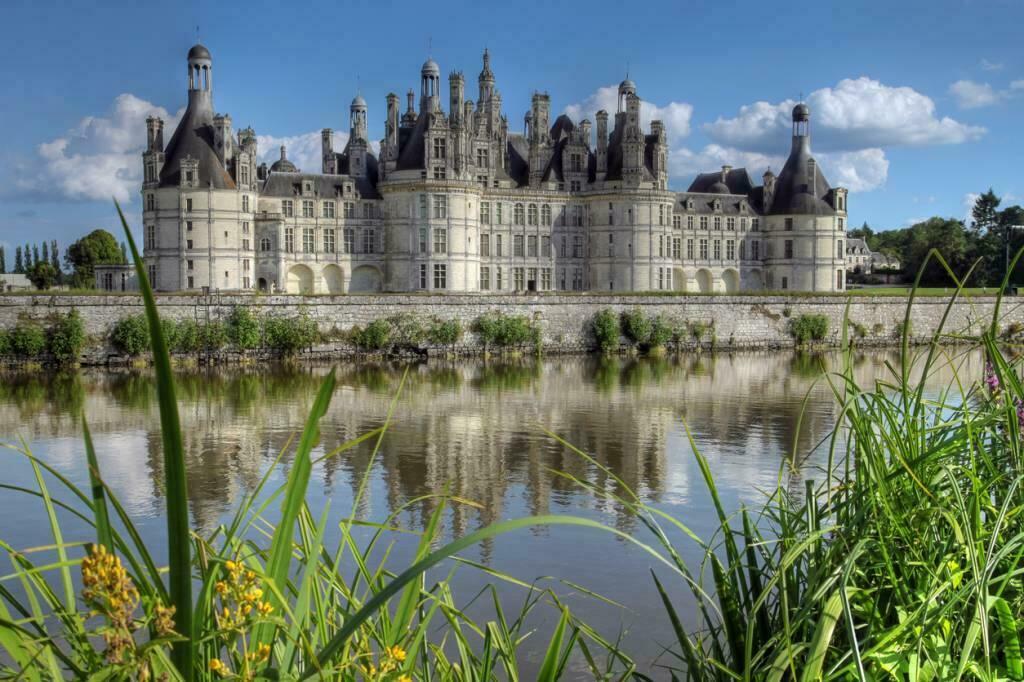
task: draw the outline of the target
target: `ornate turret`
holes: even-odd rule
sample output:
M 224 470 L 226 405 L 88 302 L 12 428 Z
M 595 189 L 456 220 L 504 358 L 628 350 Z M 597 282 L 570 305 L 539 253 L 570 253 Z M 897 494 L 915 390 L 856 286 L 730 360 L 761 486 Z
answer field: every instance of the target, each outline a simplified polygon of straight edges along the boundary
M 270 171 L 273 172 L 283 173 L 285 172 L 294 173 L 298 172 L 298 168 L 290 161 L 286 158 L 286 147 L 283 145 L 280 146 L 280 159 L 270 166 Z

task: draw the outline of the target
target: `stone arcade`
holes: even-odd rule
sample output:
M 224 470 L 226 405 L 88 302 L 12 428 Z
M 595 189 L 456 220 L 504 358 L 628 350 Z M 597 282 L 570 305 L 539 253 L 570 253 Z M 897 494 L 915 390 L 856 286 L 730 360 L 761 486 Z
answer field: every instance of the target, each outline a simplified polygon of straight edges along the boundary
M 754 186 L 746 170 L 728 167 L 698 176 L 685 193 L 669 190 L 666 132 L 659 120 L 643 131 L 636 85 L 628 79 L 619 84 L 617 112 L 597 111 L 594 123 L 551 116 L 549 95 L 535 92 L 521 134 L 510 131 L 488 52 L 484 51 L 476 102 L 466 99 L 463 73 L 450 73 L 448 111 L 442 108 L 440 67 L 431 59 L 421 67 L 419 100 L 410 89 L 404 113 L 396 94 L 386 96 L 385 135 L 375 156 L 367 133 L 368 105 L 360 95 L 351 102 L 349 138 L 343 152 L 335 153 L 332 129 L 322 130 L 322 168 L 306 173 L 289 161 L 284 146 L 272 166 L 257 165 L 256 133 L 250 128 L 235 132 L 229 115 L 214 113 L 212 54 L 197 44 L 188 53 L 188 107 L 166 146 L 162 119 L 149 117 L 142 190 L 145 261 L 156 290 L 259 290 L 309 294 L 388 291 L 392 292 L 639 291 L 735 292 L 741 290 L 842 291 L 845 287 L 846 189 L 830 186 L 810 152 L 810 109 L 803 103 L 793 109 L 792 150 L 779 176 L 766 172 L 761 186 Z

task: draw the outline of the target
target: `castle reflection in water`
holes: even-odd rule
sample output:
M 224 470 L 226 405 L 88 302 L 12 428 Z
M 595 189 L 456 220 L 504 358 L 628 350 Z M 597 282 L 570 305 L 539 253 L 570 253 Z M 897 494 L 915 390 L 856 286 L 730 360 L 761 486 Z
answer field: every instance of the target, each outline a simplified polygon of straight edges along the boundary
M 481 506 L 454 506 L 451 531 L 458 534 L 509 516 L 577 511 L 580 507 L 607 511 L 620 529 L 630 530 L 634 521 L 553 472 L 564 472 L 608 491 L 619 485 L 606 474 L 544 433 L 548 429 L 594 457 L 634 490 L 655 503 L 684 506 L 693 488 L 701 489 L 683 423 L 688 425 L 722 486 L 754 494 L 775 484 L 784 458 L 793 448 L 805 456 L 830 432 L 839 413 L 830 386 L 821 379 L 822 368 L 838 371 L 842 355 L 803 356 L 786 353 L 740 353 L 651 359 L 567 358 L 510 362 L 474 362 L 338 367 L 338 387 L 321 428 L 320 454 L 382 425 L 406 368 L 409 372 L 372 474 L 371 492 L 360 515 L 379 519 L 412 498 L 445 490 Z M 253 487 L 287 444 L 275 482 L 283 480 L 296 440 L 327 367 L 283 366 L 269 368 L 180 373 L 178 395 L 188 461 L 190 501 L 197 526 L 210 530 Z M 156 516 L 162 513 L 159 420 L 152 376 L 146 372 L 84 372 L 52 375 L 8 375 L 0 385 L 0 433 L 5 441 L 24 436 L 46 460 L 83 481 L 81 429 L 75 416 L 84 408 L 96 442 L 102 472 L 132 515 Z M 373 454 L 373 440 L 317 464 L 313 484 L 345 511 Z M 855 355 L 855 374 L 862 387 L 891 376 L 885 362 L 897 363 L 896 354 L 875 352 Z M 402 518 L 405 525 L 419 527 L 435 504 L 429 500 L 412 506 Z M 981 357 L 970 355 L 957 359 L 966 376 L 980 373 Z M 953 372 L 948 366 L 934 377 L 940 385 L 948 384 Z M 813 469 L 814 456 L 803 465 Z

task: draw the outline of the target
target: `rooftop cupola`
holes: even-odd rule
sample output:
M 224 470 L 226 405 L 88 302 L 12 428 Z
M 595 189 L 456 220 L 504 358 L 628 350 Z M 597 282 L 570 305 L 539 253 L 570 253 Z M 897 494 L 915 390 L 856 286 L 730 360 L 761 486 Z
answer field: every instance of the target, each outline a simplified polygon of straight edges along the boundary
M 800 102 L 792 109 L 792 123 L 793 145 L 794 151 L 799 146 L 809 148 L 810 128 L 810 108 L 806 103 Z
M 367 140 L 367 104 L 361 94 L 357 94 L 350 104 L 350 137 L 354 139 Z
M 618 88 L 618 112 L 624 112 L 630 96 L 636 96 L 636 86 L 634 82 L 627 77 L 626 79 L 621 82 Z
M 208 108 L 212 113 L 212 58 L 208 49 L 200 44 L 196 44 L 189 50 L 187 58 L 188 66 L 188 81 L 189 105 L 194 104 Z
M 288 172 L 293 173 L 298 172 L 297 167 L 290 161 L 286 158 L 286 147 L 281 144 L 280 151 L 280 159 L 270 166 L 270 172 Z
M 421 68 L 421 113 L 426 112 L 433 112 L 439 110 L 440 69 L 437 63 L 428 58 Z

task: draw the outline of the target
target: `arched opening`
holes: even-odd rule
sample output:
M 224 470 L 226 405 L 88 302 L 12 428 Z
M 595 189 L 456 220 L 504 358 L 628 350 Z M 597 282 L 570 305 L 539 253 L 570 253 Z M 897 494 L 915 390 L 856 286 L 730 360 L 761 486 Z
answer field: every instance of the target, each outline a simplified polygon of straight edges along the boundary
M 286 292 L 290 294 L 298 294 L 309 295 L 313 293 L 313 273 L 311 269 L 304 265 L 296 265 L 289 269 L 287 276 Z
M 742 276 L 742 288 L 745 290 L 760 290 L 764 289 L 764 276 L 761 269 L 746 270 Z
M 706 269 L 701 269 L 697 271 L 696 278 L 699 293 L 711 293 L 713 290 L 712 276 L 710 271 Z
M 363 265 L 353 269 L 348 293 L 378 292 L 382 290 L 382 279 L 380 271 L 375 267 L 367 265 Z
M 344 277 L 342 269 L 339 266 L 331 264 L 326 266 L 323 271 L 323 275 L 324 291 L 333 295 L 344 294 Z
M 686 276 L 682 268 L 673 268 L 673 279 L 674 291 L 683 292 L 686 290 Z
M 725 291 L 727 293 L 735 293 L 739 291 L 740 287 L 739 275 L 737 271 L 733 269 L 726 269 L 722 275 Z
M 261 277 L 257 281 L 258 290 L 262 292 L 268 292 L 268 284 L 266 279 Z

